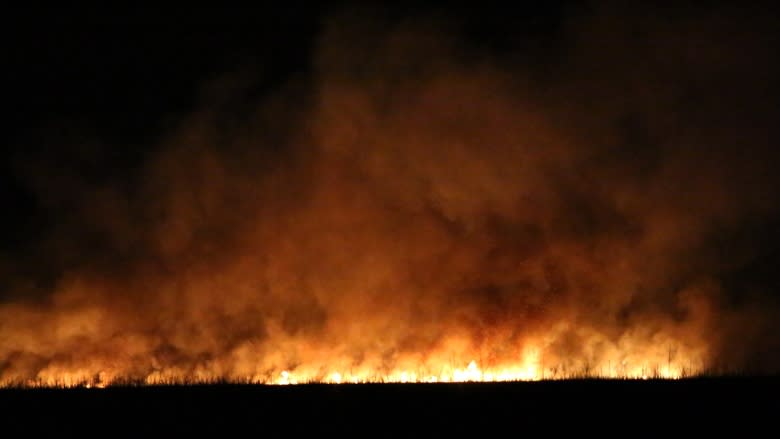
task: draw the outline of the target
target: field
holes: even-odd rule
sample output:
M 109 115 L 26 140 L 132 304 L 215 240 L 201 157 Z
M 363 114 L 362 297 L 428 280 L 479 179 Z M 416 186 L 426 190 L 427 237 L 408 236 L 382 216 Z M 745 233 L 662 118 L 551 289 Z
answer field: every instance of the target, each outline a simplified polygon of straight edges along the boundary
M 224 437 L 248 434 L 255 437 L 316 436 L 391 437 L 484 437 L 489 434 L 504 437 L 522 437 L 533 431 L 552 436 L 574 431 L 577 435 L 638 436 L 652 435 L 675 436 L 685 433 L 698 437 L 705 432 L 721 433 L 727 431 L 752 436 L 766 428 L 776 429 L 780 378 L 742 378 L 704 378 L 672 381 L 582 380 L 520 383 L 404 384 L 264 386 L 234 385 L 135 387 L 114 387 L 103 389 L 0 389 L 0 415 L 7 437 L 47 435 L 60 437 L 92 433 L 140 437 L 202 435 Z

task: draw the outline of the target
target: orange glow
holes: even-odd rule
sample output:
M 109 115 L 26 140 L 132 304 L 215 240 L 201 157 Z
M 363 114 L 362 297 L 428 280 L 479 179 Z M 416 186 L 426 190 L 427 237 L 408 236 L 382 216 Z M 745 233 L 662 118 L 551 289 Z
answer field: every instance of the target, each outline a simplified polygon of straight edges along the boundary
M 316 383 L 336 384 L 385 383 L 453 383 L 476 382 L 510 382 L 588 378 L 609 379 L 678 379 L 692 376 L 696 373 L 679 366 L 652 368 L 645 366 L 623 367 L 613 370 L 604 370 L 586 374 L 580 372 L 567 375 L 559 373 L 553 368 L 543 370 L 536 365 L 504 365 L 483 369 L 473 360 L 464 367 L 442 367 L 437 374 L 432 369 L 404 370 L 393 370 L 386 374 L 378 374 L 371 371 L 343 372 L 335 371 L 324 375 L 307 372 L 305 368 L 300 373 L 285 371 L 280 371 L 274 379 L 263 375 L 236 377 L 225 380 L 219 376 L 200 376 L 196 377 L 164 373 L 155 373 L 138 382 L 105 377 L 101 379 L 87 373 L 79 374 L 62 373 L 54 375 L 43 373 L 35 379 L 20 382 L 12 380 L 3 382 L 0 387 L 16 386 L 31 387 L 67 387 L 104 388 L 111 385 L 134 384 L 158 385 L 201 384 L 224 382 L 242 384 L 246 383 L 268 385 L 290 385 Z
M 568 369 L 565 364 L 544 363 L 543 349 L 522 349 L 516 361 L 505 360 L 482 363 L 475 359 L 459 361 L 453 359 L 456 352 L 433 352 L 424 359 L 398 361 L 399 366 L 385 370 L 368 359 L 362 364 L 351 364 L 347 358 L 339 359 L 331 357 L 333 361 L 301 364 L 294 368 L 280 370 L 264 364 L 260 358 L 256 359 L 255 373 L 224 373 L 221 364 L 217 361 L 198 370 L 190 370 L 173 368 L 157 370 L 144 376 L 131 375 L 119 365 L 111 368 L 109 362 L 76 368 L 49 367 L 40 371 L 36 377 L 23 380 L 16 377 L 4 377 L 1 386 L 102 388 L 125 383 L 153 385 L 210 383 L 223 382 L 275 385 L 290 385 L 312 383 L 345 384 L 350 383 L 430 383 L 499 382 L 553 380 L 580 378 L 635 379 L 677 379 L 695 375 L 700 372 L 693 357 L 697 352 L 676 352 L 673 359 L 668 352 L 646 350 L 643 356 L 616 351 L 605 355 L 599 363 L 590 364 L 570 362 Z M 555 361 L 565 360 L 558 357 Z
M 313 55 L 311 74 L 296 75 L 275 91 L 247 84 L 216 84 L 201 109 L 175 120 L 130 170 L 94 179 L 53 163 L 49 173 L 32 166 L 31 196 L 51 227 L 16 258 L 0 255 L 0 386 L 90 386 L 227 382 L 288 385 L 311 383 L 525 381 L 593 377 L 644 379 L 689 377 L 727 366 L 739 369 L 776 351 L 776 309 L 749 298 L 762 296 L 735 280 L 756 256 L 747 251 L 766 225 L 770 190 L 757 190 L 756 182 L 775 174 L 772 159 L 760 163 L 744 151 L 753 122 L 730 137 L 710 132 L 707 113 L 681 89 L 694 70 L 679 81 L 660 72 L 691 56 L 687 46 L 676 57 L 668 56 L 690 32 L 666 46 L 648 45 L 607 69 L 604 42 L 637 40 L 604 36 L 575 51 L 598 49 L 598 69 L 575 53 L 546 57 L 549 68 L 524 72 L 523 61 L 473 57 L 457 41 L 428 27 L 375 30 L 336 23 L 324 29 Z M 723 107 L 724 120 L 732 121 L 733 108 Z M 721 87 L 709 91 L 721 101 Z

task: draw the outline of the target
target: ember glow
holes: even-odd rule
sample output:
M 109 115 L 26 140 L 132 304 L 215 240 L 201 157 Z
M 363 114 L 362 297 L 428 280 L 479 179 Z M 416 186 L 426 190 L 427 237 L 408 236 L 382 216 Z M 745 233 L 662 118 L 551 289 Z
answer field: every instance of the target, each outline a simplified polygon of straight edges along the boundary
M 756 258 L 762 235 L 743 231 L 777 215 L 771 136 L 763 136 L 761 118 L 740 119 L 731 108 L 747 108 L 742 99 L 766 94 L 759 81 L 746 81 L 739 91 L 702 104 L 698 100 L 728 89 L 744 64 L 756 70 L 776 52 L 742 51 L 723 43 L 714 62 L 706 52 L 689 53 L 679 39 L 713 41 L 723 35 L 717 21 L 697 21 L 703 36 L 686 34 L 687 24 L 654 23 L 651 16 L 597 15 L 571 23 L 561 38 L 561 54 L 530 63 L 484 54 L 436 23 L 379 26 L 352 16 L 334 17 L 319 37 L 310 70 L 248 106 L 239 80 L 229 75 L 204 87 L 202 104 L 161 138 L 132 170 L 95 180 L 46 157 L 20 169 L 50 223 L 16 253 L 1 255 L 0 338 L 0 386 L 107 386 L 125 383 L 160 384 L 229 382 L 285 385 L 307 383 L 522 381 L 579 378 L 684 378 L 722 367 L 775 369 L 777 307 L 759 287 L 740 282 L 743 268 Z M 631 21 L 640 21 L 652 44 L 635 43 Z M 706 84 L 687 77 L 706 69 Z
M 195 374 L 181 370 L 161 370 L 129 382 L 123 371 L 90 369 L 44 370 L 37 377 L 23 381 L 7 381 L 4 385 L 36 387 L 71 387 L 104 388 L 110 385 L 132 384 L 163 385 L 224 382 L 276 385 L 289 385 L 313 383 L 344 384 L 375 383 L 436 383 L 528 381 L 585 378 L 626 379 L 678 379 L 698 375 L 701 365 L 674 355 L 670 351 L 666 362 L 661 366 L 660 358 L 639 359 L 633 365 L 624 357 L 616 357 L 615 361 L 609 360 L 603 365 L 579 365 L 577 369 L 568 370 L 562 366 L 545 366 L 538 352 L 534 350 L 521 356 L 520 362 L 495 364 L 482 368 L 474 359 L 466 365 L 453 365 L 439 358 L 430 359 L 409 369 L 394 369 L 384 372 L 380 368 L 372 369 L 367 365 L 355 367 L 322 364 L 315 367 L 300 366 L 292 371 L 284 370 L 251 375 L 227 375 L 206 371 L 202 371 Z

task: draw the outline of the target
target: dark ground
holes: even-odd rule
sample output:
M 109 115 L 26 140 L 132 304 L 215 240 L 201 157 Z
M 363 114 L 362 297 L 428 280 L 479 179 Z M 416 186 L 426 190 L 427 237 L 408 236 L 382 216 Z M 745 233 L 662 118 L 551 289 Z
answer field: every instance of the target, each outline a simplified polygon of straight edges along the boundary
M 777 437 L 780 378 L 731 378 L 676 381 L 592 381 L 492 384 L 382 385 L 222 386 L 164 387 L 51 390 L 0 389 L 0 418 L 9 437 L 106 435 L 136 437 L 182 436 L 231 437 L 249 435 L 255 437 L 321 436 L 328 437 L 482 437 L 493 434 L 505 437 L 527 437 L 531 433 L 555 437 L 569 432 L 583 437 L 624 436 L 700 437 L 705 433 L 741 437 Z

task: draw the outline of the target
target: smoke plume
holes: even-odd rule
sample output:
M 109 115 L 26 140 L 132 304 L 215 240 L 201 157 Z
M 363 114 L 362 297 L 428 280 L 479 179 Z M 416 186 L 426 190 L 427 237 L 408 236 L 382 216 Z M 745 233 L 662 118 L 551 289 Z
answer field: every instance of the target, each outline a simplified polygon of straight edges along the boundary
M 62 384 L 129 379 L 151 382 L 228 379 L 263 382 L 392 379 L 522 377 L 683 375 L 724 367 L 745 371 L 778 371 L 777 291 L 750 270 L 775 249 L 777 219 L 774 114 L 769 102 L 777 102 L 775 48 L 765 37 L 774 24 L 737 11 L 680 9 L 669 15 L 609 7 L 571 14 L 548 44 L 520 44 L 517 50 L 481 47 L 465 37 L 459 22 L 443 17 L 385 21 L 367 14 L 340 14 L 325 21 L 307 72 L 264 95 L 247 98 L 252 75 L 228 74 L 203 86 L 200 107 L 171 128 L 131 170 L 104 169 L 106 144 L 52 136 L 51 142 L 74 142 L 66 157 L 21 160 L 17 170 L 47 216 L 38 235 L 21 250 L 0 255 L 4 291 L 0 292 L 0 379 L 2 383 Z

